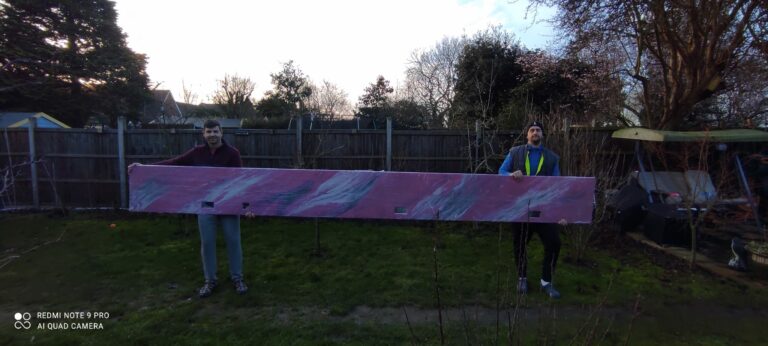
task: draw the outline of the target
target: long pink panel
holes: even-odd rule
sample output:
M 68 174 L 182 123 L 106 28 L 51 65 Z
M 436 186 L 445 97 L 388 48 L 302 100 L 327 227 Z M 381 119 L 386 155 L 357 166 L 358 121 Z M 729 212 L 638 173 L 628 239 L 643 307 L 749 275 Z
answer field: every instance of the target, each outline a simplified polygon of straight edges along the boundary
M 570 223 L 591 223 L 596 179 L 589 177 L 526 177 L 521 181 L 515 181 L 510 177 L 480 174 L 316 170 L 161 166 L 143 165 L 133 168 L 130 178 L 130 211 L 199 214 L 242 214 L 249 212 L 263 216 L 364 219 L 430 220 L 553 223 L 564 218 Z

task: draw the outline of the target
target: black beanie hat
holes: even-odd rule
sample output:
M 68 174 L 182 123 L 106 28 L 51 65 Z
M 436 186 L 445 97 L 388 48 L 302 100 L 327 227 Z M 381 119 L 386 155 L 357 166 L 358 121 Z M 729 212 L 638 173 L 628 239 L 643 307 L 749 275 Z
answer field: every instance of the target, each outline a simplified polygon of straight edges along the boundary
M 534 120 L 525 128 L 525 133 L 527 133 L 530 128 L 534 126 L 538 127 L 542 130 L 542 134 L 544 134 L 544 128 L 543 124 L 538 121 Z

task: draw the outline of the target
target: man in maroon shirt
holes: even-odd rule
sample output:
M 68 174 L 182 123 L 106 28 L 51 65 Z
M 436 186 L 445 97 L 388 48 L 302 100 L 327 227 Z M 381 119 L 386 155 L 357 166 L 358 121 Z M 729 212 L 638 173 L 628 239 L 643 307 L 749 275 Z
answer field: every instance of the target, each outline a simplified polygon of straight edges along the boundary
M 230 269 L 230 276 L 238 294 L 245 294 L 248 289 L 243 279 L 243 266 L 240 224 L 239 215 L 212 215 L 198 214 L 198 223 L 201 240 L 201 255 L 205 280 L 204 284 L 199 290 L 199 297 L 204 298 L 210 296 L 217 285 L 216 267 L 216 239 L 217 225 L 221 224 L 225 238 Z M 203 134 L 206 144 L 198 145 L 179 156 L 153 164 L 157 165 L 194 166 L 233 167 L 243 167 L 239 151 L 223 140 L 220 124 L 214 120 L 209 120 L 204 123 Z M 134 163 L 127 168 L 129 174 L 133 167 L 140 164 Z

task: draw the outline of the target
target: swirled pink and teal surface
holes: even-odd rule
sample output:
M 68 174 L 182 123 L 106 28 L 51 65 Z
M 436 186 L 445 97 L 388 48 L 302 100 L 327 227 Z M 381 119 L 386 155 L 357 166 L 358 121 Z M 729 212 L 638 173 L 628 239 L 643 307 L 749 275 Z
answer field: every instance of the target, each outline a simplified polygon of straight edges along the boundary
M 520 181 L 514 181 L 511 177 L 483 174 L 396 172 L 245 168 L 194 167 L 142 165 L 132 169 L 129 181 L 130 211 L 197 214 L 244 214 L 248 212 L 262 216 L 322 218 L 468 221 L 554 223 L 564 218 L 570 223 L 582 224 L 591 222 L 594 201 L 595 179 L 591 177 L 525 177 Z

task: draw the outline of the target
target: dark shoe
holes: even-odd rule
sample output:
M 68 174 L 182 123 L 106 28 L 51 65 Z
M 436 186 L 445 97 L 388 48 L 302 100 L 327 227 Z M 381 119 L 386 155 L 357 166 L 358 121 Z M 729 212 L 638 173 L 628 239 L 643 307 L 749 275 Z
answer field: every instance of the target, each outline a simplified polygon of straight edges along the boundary
M 528 290 L 528 285 L 527 278 L 519 278 L 519 280 L 517 286 L 517 290 L 518 294 L 524 295 L 527 294 Z
M 241 295 L 246 293 L 248 291 L 248 287 L 247 286 L 242 279 L 235 279 L 237 280 L 233 280 L 234 286 L 237 293 Z
M 551 283 L 541 287 L 543 291 L 543 292 L 549 296 L 551 298 L 555 299 L 559 299 L 561 296 L 559 292 L 555 289 Z
M 206 280 L 203 286 L 199 289 L 199 293 L 198 294 L 200 298 L 205 298 L 211 295 L 218 283 L 214 280 Z

